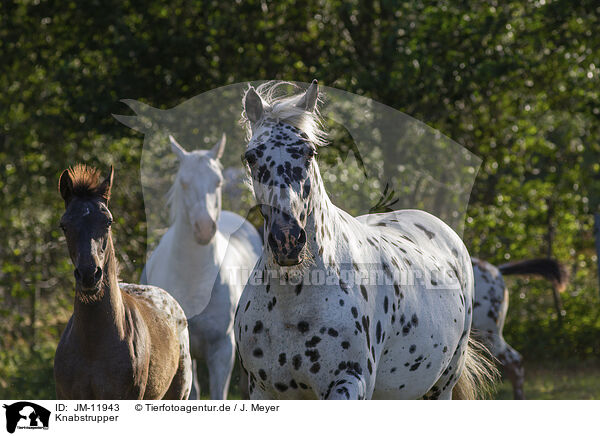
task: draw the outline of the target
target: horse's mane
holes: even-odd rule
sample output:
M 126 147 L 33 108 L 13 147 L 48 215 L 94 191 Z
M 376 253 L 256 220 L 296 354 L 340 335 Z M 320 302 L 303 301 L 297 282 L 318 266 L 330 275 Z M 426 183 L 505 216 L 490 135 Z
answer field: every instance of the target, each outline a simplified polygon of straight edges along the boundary
M 78 162 L 74 167 L 70 167 L 68 170 L 73 186 L 72 190 L 74 196 L 83 197 L 100 197 L 108 199 L 107 196 L 109 195 L 103 187 L 101 187 L 102 182 L 100 179 L 100 171 L 96 168 Z
M 178 171 L 175 178 L 174 182 L 167 193 L 166 197 L 166 201 L 167 207 L 169 211 L 169 226 L 175 224 L 176 214 L 179 207 L 179 203 L 181 196 L 179 190 L 180 183 L 178 183 L 179 175 L 179 171 Z
M 303 92 L 292 96 L 286 95 L 284 87 L 290 86 L 297 90 L 299 87 L 291 82 L 281 81 L 269 81 L 258 86 L 255 90 L 266 105 L 261 118 L 256 124 L 259 125 L 266 120 L 272 120 L 278 122 L 283 121 L 297 128 L 306 134 L 311 142 L 316 146 L 322 146 L 326 145 L 326 132 L 324 131 L 321 117 L 317 107 L 313 112 L 307 111 L 297 106 L 298 102 L 305 96 Z M 251 124 L 243 110 L 241 122 L 245 126 L 247 135 L 246 139 L 250 142 L 252 135 Z M 323 101 L 319 95 L 318 102 Z M 244 104 L 246 97 L 248 90 L 244 97 Z

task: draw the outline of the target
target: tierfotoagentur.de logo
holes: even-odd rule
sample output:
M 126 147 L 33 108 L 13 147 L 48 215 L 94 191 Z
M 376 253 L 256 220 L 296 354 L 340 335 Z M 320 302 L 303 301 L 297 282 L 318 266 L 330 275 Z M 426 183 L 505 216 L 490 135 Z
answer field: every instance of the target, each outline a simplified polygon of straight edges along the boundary
M 49 421 L 51 413 L 48 409 L 31 402 L 21 401 L 8 405 L 2 405 L 5 409 L 6 423 L 6 429 L 10 434 L 14 433 L 16 429 L 42 429 L 47 430 L 49 426 Z

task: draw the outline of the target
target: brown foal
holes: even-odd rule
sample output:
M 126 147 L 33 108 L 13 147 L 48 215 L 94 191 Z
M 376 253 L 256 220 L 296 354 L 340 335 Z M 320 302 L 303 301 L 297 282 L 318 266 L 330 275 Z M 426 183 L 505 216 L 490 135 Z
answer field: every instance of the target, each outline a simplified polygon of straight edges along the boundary
M 105 180 L 100 182 L 98 170 L 80 164 L 64 171 L 60 177 L 59 188 L 66 209 L 60 225 L 65 234 L 70 257 L 75 267 L 75 297 L 73 314 L 62 336 L 55 355 L 54 370 L 57 399 L 187 399 L 192 381 L 187 322 L 183 311 L 172 297 L 162 289 L 151 286 L 118 284 L 117 265 L 111 235 L 112 216 L 108 208 L 114 169 Z

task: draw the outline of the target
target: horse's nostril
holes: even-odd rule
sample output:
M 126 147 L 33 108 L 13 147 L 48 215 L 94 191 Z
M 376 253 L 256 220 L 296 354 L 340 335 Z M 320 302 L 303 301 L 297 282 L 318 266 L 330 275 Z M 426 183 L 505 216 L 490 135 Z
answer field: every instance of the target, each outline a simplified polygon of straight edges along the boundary
M 252 151 L 248 151 L 244 154 L 244 158 L 249 165 L 251 166 L 255 163 L 256 163 L 257 158 L 256 154 Z
M 98 281 L 101 279 L 102 275 L 102 269 L 99 267 L 97 267 L 94 276 L 95 280 Z
M 304 229 L 301 229 L 300 232 L 298 239 L 298 243 L 300 244 L 304 244 L 306 241 L 306 233 Z

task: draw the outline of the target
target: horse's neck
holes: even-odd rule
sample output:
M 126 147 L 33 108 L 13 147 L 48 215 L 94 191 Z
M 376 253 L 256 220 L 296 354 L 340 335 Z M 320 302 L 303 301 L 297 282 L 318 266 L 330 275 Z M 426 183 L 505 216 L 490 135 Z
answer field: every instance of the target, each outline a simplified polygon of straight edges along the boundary
M 116 260 L 111 236 L 109 235 L 106 260 L 103 267 L 104 273 L 100 292 L 101 296 L 98 301 L 87 303 L 82 302 L 76 294 L 75 298 L 73 320 L 74 333 L 82 340 L 82 346 L 88 347 L 92 352 L 96 345 L 107 339 L 123 339 L 125 335 L 125 309 L 121 292 L 118 284 Z
M 313 178 L 307 222 L 305 228 L 307 235 L 309 249 L 313 258 L 317 259 L 321 258 L 325 260 L 335 256 L 336 247 L 338 247 L 337 238 L 339 234 L 347 224 L 341 218 L 341 211 L 332 203 L 327 194 L 316 163 L 313 169 Z

